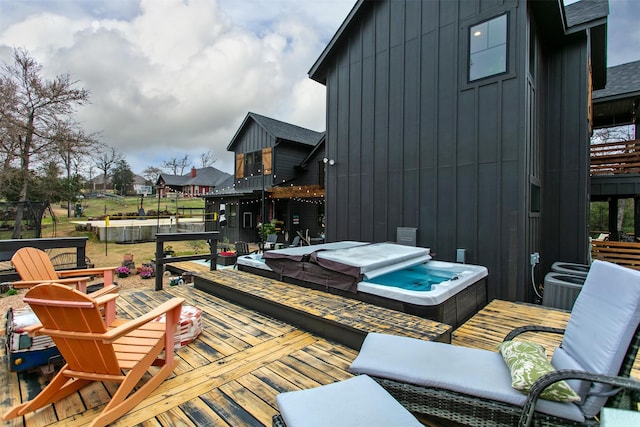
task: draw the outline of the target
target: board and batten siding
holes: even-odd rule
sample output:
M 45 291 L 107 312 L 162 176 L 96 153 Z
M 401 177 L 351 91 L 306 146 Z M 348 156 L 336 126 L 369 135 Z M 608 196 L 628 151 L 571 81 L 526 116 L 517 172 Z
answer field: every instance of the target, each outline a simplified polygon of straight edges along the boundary
M 256 151 L 261 151 L 267 147 L 273 147 L 275 144 L 275 138 L 267 132 L 264 128 L 260 126 L 252 120 L 251 123 L 238 139 L 238 143 L 234 146 L 234 151 L 239 154 L 249 153 Z M 262 177 L 258 175 L 259 176 L 247 177 L 246 181 L 243 177 L 236 176 L 236 188 L 240 189 L 249 188 L 262 188 Z M 271 174 L 265 177 L 265 186 L 271 186 Z
M 563 45 L 548 48 L 545 54 L 544 73 L 544 95 L 545 103 L 541 109 L 545 116 L 543 161 L 544 165 L 542 178 L 544 185 L 542 200 L 544 212 L 541 255 L 542 271 L 549 271 L 552 263 L 556 261 L 587 263 L 590 249 L 588 235 L 589 223 L 589 133 L 588 124 L 585 120 L 588 116 L 588 66 L 589 60 L 584 33 L 579 33 L 567 38 Z M 583 73 L 575 72 L 582 69 Z
M 327 157 L 335 159 L 337 165 L 327 169 L 327 195 L 326 218 L 328 240 L 395 241 L 397 227 L 417 227 L 418 245 L 432 248 L 440 260 L 455 260 L 457 247 L 466 249 L 467 262 L 487 266 L 490 272 L 489 297 L 508 296 L 512 299 L 524 299 L 528 289 L 527 227 L 529 174 L 526 161 L 527 143 L 524 75 L 525 59 L 516 56 L 526 54 L 526 9 L 515 0 L 484 2 L 438 2 L 408 1 L 371 2 L 349 34 L 348 41 L 334 48 L 335 53 L 326 72 L 327 100 Z M 469 26 L 506 12 L 509 17 L 509 73 L 467 84 L 466 38 Z

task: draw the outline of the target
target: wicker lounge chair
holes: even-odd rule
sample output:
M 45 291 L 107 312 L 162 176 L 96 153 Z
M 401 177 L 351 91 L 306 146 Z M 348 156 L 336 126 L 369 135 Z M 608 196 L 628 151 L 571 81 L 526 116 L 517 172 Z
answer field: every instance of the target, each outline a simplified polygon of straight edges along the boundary
M 640 344 L 640 272 L 605 262 L 594 261 L 584 286 L 575 303 L 566 330 L 541 327 L 518 328 L 506 337 L 505 341 L 511 340 L 521 333 L 534 331 L 564 333 L 562 344 L 554 353 L 552 363 L 557 371 L 543 376 L 533 385 L 528 394 L 513 389 L 510 371 L 500 353 L 382 334 L 368 334 L 358 356 L 350 367 L 351 372 L 370 375 L 404 406 L 412 412 L 425 414 L 472 426 L 522 426 L 599 425 L 597 414 L 604 405 L 637 410 L 640 382 L 628 378 Z M 547 385 L 566 379 L 571 388 L 583 399 L 579 402 L 559 402 L 538 398 Z M 619 387 L 625 391 L 616 394 Z M 614 393 L 609 385 L 615 386 Z
M 295 427 L 299 426 L 310 427 L 350 427 L 354 426 L 383 427 L 391 426 L 398 427 L 419 427 L 423 425 L 387 392 L 374 381 L 366 375 L 361 375 L 346 380 L 314 388 L 282 393 L 275 398 L 281 413 L 274 416 L 272 422 L 273 427 Z

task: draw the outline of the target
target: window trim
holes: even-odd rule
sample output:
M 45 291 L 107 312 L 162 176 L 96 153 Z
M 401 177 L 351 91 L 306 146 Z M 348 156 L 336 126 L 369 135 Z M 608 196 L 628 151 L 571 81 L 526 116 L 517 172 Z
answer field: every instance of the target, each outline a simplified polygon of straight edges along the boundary
M 262 150 L 255 150 L 255 151 L 244 153 L 244 159 L 243 164 L 244 172 L 243 177 L 245 178 L 253 176 L 258 176 L 261 174 L 263 167 L 263 155 Z M 254 161 L 251 163 L 247 162 L 250 157 L 255 157 L 256 153 L 260 153 L 260 163 Z
M 460 38 L 463 44 L 459 53 L 460 59 L 459 63 L 464 70 L 459 73 L 461 80 L 461 88 L 464 89 L 480 86 L 502 80 L 513 79 L 516 75 L 515 53 L 514 53 L 516 36 L 515 31 L 514 19 L 516 19 L 515 8 L 510 8 L 497 11 L 495 9 L 489 13 L 484 13 L 466 21 L 461 27 Z M 506 33 L 507 37 L 506 44 L 506 71 L 470 81 L 470 40 L 471 28 L 478 25 L 502 16 L 506 16 Z

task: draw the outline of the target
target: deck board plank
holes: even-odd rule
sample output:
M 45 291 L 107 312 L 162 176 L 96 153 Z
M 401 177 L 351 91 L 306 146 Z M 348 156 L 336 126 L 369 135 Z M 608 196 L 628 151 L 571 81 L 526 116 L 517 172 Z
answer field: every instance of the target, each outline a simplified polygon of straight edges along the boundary
M 189 346 L 176 350 L 179 367 L 148 398 L 113 425 L 119 426 L 139 425 L 150 426 L 241 425 L 256 426 L 270 425 L 272 415 L 277 412 L 276 397 L 278 393 L 316 386 L 349 378 L 348 367 L 357 354 L 356 350 L 295 327 L 285 322 L 203 292 L 188 284 L 166 288 L 162 291 L 124 291 L 118 301 L 118 315 L 123 316 L 137 316 L 173 296 L 186 297 L 186 304 L 203 308 L 203 334 Z M 493 350 L 512 327 L 527 324 L 540 324 L 563 327 L 569 313 L 537 306 L 499 301 L 494 301 L 452 334 L 453 344 Z M 420 337 L 421 319 L 364 305 L 360 302 L 323 296 L 318 299 L 317 313 L 346 323 L 348 327 L 373 329 L 392 333 L 415 329 L 414 335 Z M 113 384 L 96 385 L 56 404 L 26 417 L 26 425 L 19 419 L 4 424 L 8 426 L 83 426 L 102 409 L 115 389 Z M 0 384 L 7 392 L 0 409 L 4 412 L 20 394 L 33 395 L 42 388 L 43 380 L 37 376 L 4 372 L 0 374 Z M 258 280 L 267 289 L 260 294 L 276 298 L 280 288 L 282 301 L 291 296 L 299 309 L 312 309 L 315 305 L 304 300 L 300 289 L 277 285 L 273 287 L 271 279 Z M 560 337 L 550 336 L 541 341 L 548 348 L 558 344 Z M 424 420 L 425 425 L 442 426 L 436 422 Z M 246 282 L 246 276 L 227 274 L 230 278 L 239 277 Z M 306 299 L 316 297 L 305 289 Z M 206 275 L 221 273 L 205 270 Z
M 510 331 L 516 327 L 530 325 L 539 325 L 560 328 L 565 328 L 570 315 L 567 311 L 530 304 L 504 301 L 500 300 L 494 300 L 458 329 L 452 333 L 452 344 L 494 351 L 498 351 L 496 347 Z M 557 334 L 543 333 L 525 333 L 518 338 L 536 342 L 545 347 L 550 358 L 560 344 L 562 336 Z M 640 357 L 637 357 L 631 373 L 632 377 L 640 379 Z
M 279 392 L 278 390 L 273 388 L 270 384 L 261 379 L 253 373 L 238 378 L 237 382 L 244 387 L 259 396 L 268 404 L 273 408 L 277 408 L 276 400 L 275 398 Z
M 409 336 L 427 340 L 437 340 L 448 342 L 450 338 L 451 326 L 415 316 L 326 292 L 295 285 L 241 271 L 225 269 L 200 273 L 194 277 L 195 288 L 223 296 L 229 296 L 248 306 L 277 313 L 287 312 L 290 317 L 315 319 L 315 324 L 301 322 L 307 327 L 314 328 L 316 333 L 326 333 L 328 338 L 339 340 L 344 339 L 344 343 L 357 348 L 368 332 L 378 332 Z M 336 326 L 354 335 L 342 337 L 333 330 L 324 330 Z
M 268 403 L 238 382 L 236 381 L 232 381 L 220 387 L 219 390 L 222 392 L 238 405 L 242 407 L 260 422 L 266 425 L 270 423 L 274 413 L 278 409 Z
M 196 427 L 204 426 L 223 426 L 228 425 L 224 418 L 217 413 L 200 398 L 194 398 L 180 405 L 180 409 L 184 411 L 185 414 L 188 414 L 188 419 L 192 421 Z M 172 424 L 162 424 L 165 426 L 172 426 Z

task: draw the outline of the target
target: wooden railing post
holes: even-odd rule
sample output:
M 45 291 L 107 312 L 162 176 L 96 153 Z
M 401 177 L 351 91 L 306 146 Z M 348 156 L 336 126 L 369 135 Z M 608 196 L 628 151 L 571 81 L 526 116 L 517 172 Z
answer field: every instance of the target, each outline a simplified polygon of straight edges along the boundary
M 162 290 L 163 286 L 163 282 L 164 264 L 168 262 L 181 261 L 187 261 L 203 259 L 208 259 L 210 263 L 210 270 L 216 270 L 217 254 L 217 243 L 219 232 L 215 231 L 211 232 L 198 232 L 176 233 L 156 233 L 156 259 L 155 263 L 156 267 L 155 272 L 156 277 L 155 284 L 155 290 Z M 165 257 L 164 252 L 164 242 L 187 241 L 193 241 L 195 240 L 206 240 L 209 244 L 210 249 L 209 254 L 180 256 Z

